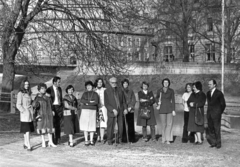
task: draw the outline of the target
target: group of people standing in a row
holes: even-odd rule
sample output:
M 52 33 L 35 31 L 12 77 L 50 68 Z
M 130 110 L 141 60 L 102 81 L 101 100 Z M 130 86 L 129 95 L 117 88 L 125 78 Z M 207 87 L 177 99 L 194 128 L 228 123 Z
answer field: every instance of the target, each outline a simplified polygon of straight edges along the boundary
M 68 146 L 73 147 L 73 135 L 80 132 L 80 130 L 84 132 L 85 144 L 87 146 L 95 144 L 93 137 L 97 131 L 97 141 L 104 143 L 104 139 L 105 131 L 107 131 L 107 143 L 112 146 L 115 133 L 115 141 L 121 144 L 124 141 L 135 142 L 134 116 L 136 99 L 133 91 L 129 87 L 130 84 L 128 79 L 124 79 L 121 83 L 121 87 L 117 87 L 118 83 L 116 77 L 111 77 L 109 80 L 110 87 L 106 88 L 103 78 L 96 79 L 95 83 L 88 81 L 85 84 L 86 91 L 83 94 L 79 102 L 73 94 L 75 89 L 72 85 L 68 85 L 66 89 L 66 95 L 62 98 L 62 91 L 60 86 L 61 78 L 54 77 L 52 86 L 48 88 L 44 83 L 38 84 L 38 93 L 32 102 L 30 83 L 26 80 L 22 82 L 17 98 L 17 107 L 21 114 L 21 125 L 20 132 L 24 134 L 24 143 L 23 147 L 30 151 L 32 150 L 30 142 L 30 132 L 34 132 L 34 126 L 33 121 L 36 120 L 36 130 L 42 137 L 42 147 L 46 147 L 44 135 L 47 133 L 49 138 L 48 146 L 53 147 L 60 143 L 61 135 L 61 125 L 64 124 L 64 133 L 69 136 Z M 226 106 L 224 97 L 221 91 L 215 88 L 217 85 L 215 80 L 210 80 L 208 84 L 209 90 L 206 96 L 202 91 L 202 85 L 199 81 L 192 84 L 186 84 L 186 91 L 182 96 L 184 108 L 184 124 L 182 140 L 183 143 L 188 142 L 190 135 L 194 135 L 195 140 L 195 144 L 202 144 L 202 134 L 204 131 L 204 106 L 207 98 L 208 106 L 207 114 L 208 124 L 207 139 L 211 146 L 221 148 L 221 138 L 220 134 L 221 116 Z M 170 80 L 166 77 L 162 82 L 162 87 L 157 91 L 156 98 L 153 93 L 149 88 L 149 83 L 144 81 L 141 85 L 141 90 L 138 92 L 139 106 L 137 121 L 137 125 L 142 127 L 143 141 L 149 141 L 147 134 L 147 126 L 150 126 L 151 134 L 151 140 L 156 142 L 155 132 L 156 120 L 154 112 L 154 105 L 156 102 L 160 118 L 162 133 L 162 143 L 170 144 L 173 139 L 172 126 L 173 128 L 173 118 L 176 114 L 175 109 L 175 99 L 174 90 L 170 88 Z M 81 103 L 81 110 L 80 119 L 78 116 L 79 103 Z M 90 134 L 90 141 L 87 135 Z

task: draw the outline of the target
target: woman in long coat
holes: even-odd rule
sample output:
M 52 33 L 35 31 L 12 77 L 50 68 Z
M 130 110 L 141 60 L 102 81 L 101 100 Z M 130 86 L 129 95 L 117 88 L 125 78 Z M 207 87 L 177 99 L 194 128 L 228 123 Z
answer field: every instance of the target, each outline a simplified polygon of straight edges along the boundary
M 37 133 L 41 135 L 42 139 L 42 147 L 46 147 L 44 134 L 48 133 L 49 142 L 48 145 L 50 147 L 57 147 L 54 143 L 53 145 L 52 135 L 55 131 L 55 129 L 53 125 L 53 115 L 54 113 L 52 109 L 52 103 L 50 97 L 46 96 L 46 91 L 47 87 L 46 84 L 42 83 L 41 82 L 38 86 L 38 89 L 39 93 L 35 98 L 33 102 L 33 107 L 35 111 L 36 115 L 37 127 Z
M 74 88 L 72 85 L 68 85 L 66 89 L 66 94 L 63 99 L 64 109 L 63 113 L 64 117 L 64 133 L 67 135 L 69 135 L 69 140 L 68 144 L 71 148 L 72 147 L 74 146 L 73 141 L 73 134 L 78 133 L 80 132 L 79 127 L 79 125 L 77 113 L 77 109 L 78 103 L 76 98 L 73 94 L 74 90 Z
M 122 85 L 125 98 L 127 105 L 127 109 L 128 113 L 126 115 L 126 123 L 128 127 L 128 130 L 129 142 L 135 142 L 135 135 L 134 118 L 134 111 L 136 100 L 135 94 L 134 94 L 133 90 L 129 89 L 129 81 L 128 79 L 124 79 L 122 82 Z M 124 123 L 123 134 L 123 139 L 126 138 L 126 126 Z
M 17 95 L 17 101 L 16 106 L 17 108 L 20 112 L 20 119 L 21 123 L 20 128 L 20 133 L 23 133 L 24 135 L 24 142 L 23 147 L 29 151 L 31 151 L 30 136 L 30 132 L 34 132 L 33 117 L 33 112 L 31 94 L 31 90 L 29 81 L 25 80 L 21 82 L 20 89 Z
M 94 91 L 93 90 L 93 83 L 90 81 L 85 82 L 86 92 L 84 92 L 81 98 L 82 108 L 80 119 L 80 130 L 84 131 L 85 142 L 85 146 L 94 145 L 95 145 L 94 141 L 93 140 L 94 133 L 96 130 L 96 113 L 98 106 L 99 102 L 99 98 L 98 94 Z M 90 133 L 90 143 L 88 140 L 88 133 Z
M 157 91 L 157 95 L 156 97 L 157 101 L 157 105 L 161 106 L 160 107 L 159 112 L 161 124 L 162 134 L 162 143 L 165 143 L 170 144 L 170 141 L 173 141 L 173 135 L 172 131 L 173 123 L 173 116 L 175 116 L 175 99 L 174 90 L 170 88 L 170 81 L 168 78 L 164 78 L 166 79 L 163 79 L 162 84 L 163 87 Z
M 200 119 L 204 119 L 204 107 L 206 100 L 206 96 L 202 91 L 202 86 L 201 82 L 197 82 L 193 84 L 193 89 L 194 93 L 192 93 L 187 102 L 188 105 L 190 109 L 189 114 L 188 131 L 192 132 L 196 132 L 195 137 L 195 144 L 202 144 L 201 133 L 205 132 L 204 131 L 204 124 L 202 125 L 197 125 L 195 122 L 195 113 L 196 109 L 200 109 L 202 118 Z
M 138 126 L 142 126 L 143 139 L 146 143 L 148 141 L 147 134 L 147 126 L 150 126 L 151 132 L 151 137 L 153 141 L 156 141 L 155 132 L 155 128 L 156 122 L 153 105 L 155 103 L 155 99 L 153 93 L 153 92 L 148 90 L 149 86 L 149 85 L 146 81 L 142 82 L 142 87 L 141 85 L 142 90 L 138 92 L 139 104 L 140 102 L 139 109 L 137 123 Z M 140 117 L 141 108 L 142 109 L 143 109 L 146 108 L 150 110 L 150 119 L 144 119 Z

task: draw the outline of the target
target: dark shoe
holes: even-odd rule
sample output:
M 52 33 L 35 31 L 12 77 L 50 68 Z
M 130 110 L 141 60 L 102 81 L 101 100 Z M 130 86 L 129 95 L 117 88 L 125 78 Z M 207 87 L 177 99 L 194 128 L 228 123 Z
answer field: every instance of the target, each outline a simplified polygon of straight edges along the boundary
M 89 141 L 85 141 L 85 146 L 89 146 L 90 145 Z
M 198 142 L 198 145 L 202 145 L 204 143 L 202 142 Z
M 93 146 L 96 144 L 92 141 L 90 141 L 90 145 Z
M 27 147 L 24 143 L 23 148 L 26 149 L 27 149 Z
M 182 143 L 188 143 L 188 140 L 186 139 L 182 139 Z
M 210 145 L 210 148 L 212 148 L 216 147 L 216 145 Z
M 217 145 L 216 148 L 219 149 L 222 147 L 219 145 Z
M 200 142 L 195 142 L 194 145 L 198 145 L 199 143 Z

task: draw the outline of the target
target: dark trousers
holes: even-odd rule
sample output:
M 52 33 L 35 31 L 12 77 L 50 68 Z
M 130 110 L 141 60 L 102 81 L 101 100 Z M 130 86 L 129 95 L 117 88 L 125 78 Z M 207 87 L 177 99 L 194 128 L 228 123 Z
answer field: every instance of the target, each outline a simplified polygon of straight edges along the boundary
M 129 142 L 135 142 L 135 134 L 134 119 L 134 113 L 130 113 L 126 114 L 126 120 L 128 127 L 128 132 Z M 125 122 L 124 120 L 123 129 L 123 140 L 124 142 L 127 141 L 126 130 Z
M 216 117 L 216 118 L 211 117 L 213 116 L 208 115 L 208 124 L 207 137 L 207 141 L 208 141 L 210 145 L 217 146 L 221 146 L 221 115 Z
M 155 125 L 151 125 L 150 127 L 151 133 L 151 137 L 154 141 L 156 139 L 155 132 Z M 147 138 L 147 126 L 143 126 L 142 128 L 143 138 Z
M 108 117 L 107 126 L 107 138 L 108 142 L 112 142 L 112 141 L 114 134 L 115 125 L 117 122 L 117 128 L 118 126 L 117 131 L 118 131 L 117 133 L 118 141 L 121 142 L 122 142 L 123 125 L 123 117 L 121 114 L 120 116 L 114 117 Z
M 63 124 L 63 110 L 62 106 L 58 105 L 53 105 L 53 110 L 55 114 L 55 116 L 53 118 L 53 124 L 55 129 L 55 133 L 53 135 L 53 140 L 54 144 L 58 144 L 60 142 L 61 136 L 61 128 Z
M 183 143 L 190 141 L 192 143 L 194 143 L 195 138 L 194 140 L 194 134 L 195 134 L 194 132 L 190 132 L 190 134 L 188 134 L 187 127 L 188 129 L 189 114 L 189 112 L 184 111 L 184 124 L 183 129 L 182 142 L 185 142 Z

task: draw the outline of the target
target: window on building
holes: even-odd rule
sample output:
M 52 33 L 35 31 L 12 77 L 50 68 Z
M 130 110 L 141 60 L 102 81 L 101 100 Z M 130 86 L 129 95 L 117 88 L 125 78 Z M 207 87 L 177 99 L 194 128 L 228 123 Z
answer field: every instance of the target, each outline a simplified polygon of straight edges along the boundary
M 118 36 L 118 46 L 121 47 L 123 46 L 122 36 Z
M 215 46 L 212 44 L 206 44 L 206 53 L 207 57 L 206 60 L 209 61 L 215 61 L 213 62 L 217 61 L 215 59 Z
M 208 18 L 207 21 L 207 31 L 210 31 L 208 32 L 213 31 L 213 19 L 212 18 Z
M 127 39 L 127 45 L 128 47 L 132 47 L 132 39 L 133 38 L 129 37 Z
M 135 38 L 135 45 L 136 47 L 140 47 L 141 44 L 140 39 L 141 38 Z
M 132 61 L 132 54 L 133 53 L 129 52 L 127 54 L 127 59 L 130 61 Z
M 170 59 L 173 59 L 173 55 L 172 46 L 164 46 L 164 58 L 163 59 L 165 60 L 162 60 L 168 62 L 172 60 Z

